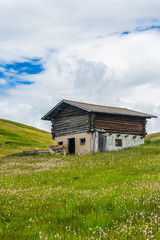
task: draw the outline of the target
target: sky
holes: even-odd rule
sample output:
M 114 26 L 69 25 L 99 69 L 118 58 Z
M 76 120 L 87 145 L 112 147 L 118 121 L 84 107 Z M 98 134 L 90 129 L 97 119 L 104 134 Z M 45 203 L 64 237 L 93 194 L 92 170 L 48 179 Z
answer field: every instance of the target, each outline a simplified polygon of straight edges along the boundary
M 63 99 L 66 99 L 116 107 L 124 107 L 150 114 L 158 116 L 158 119 L 149 119 L 147 125 L 147 133 L 160 132 L 160 14 L 160 0 L 91 0 L 62 0 L 6 0 L 0 2 L 0 118 L 16 121 L 42 129 L 50 131 L 51 122 L 46 121 L 42 121 L 41 117 Z

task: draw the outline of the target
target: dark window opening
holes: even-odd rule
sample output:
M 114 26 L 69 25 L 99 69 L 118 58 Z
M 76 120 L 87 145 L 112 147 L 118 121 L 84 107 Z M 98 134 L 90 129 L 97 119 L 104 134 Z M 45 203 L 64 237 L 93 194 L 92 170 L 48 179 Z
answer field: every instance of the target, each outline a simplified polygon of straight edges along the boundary
M 122 147 L 122 139 L 115 139 L 115 146 L 118 147 Z
M 63 145 L 63 141 L 61 141 L 57 143 L 59 144 L 57 145 Z
M 80 141 L 80 145 L 85 145 L 86 139 L 85 138 L 81 138 Z

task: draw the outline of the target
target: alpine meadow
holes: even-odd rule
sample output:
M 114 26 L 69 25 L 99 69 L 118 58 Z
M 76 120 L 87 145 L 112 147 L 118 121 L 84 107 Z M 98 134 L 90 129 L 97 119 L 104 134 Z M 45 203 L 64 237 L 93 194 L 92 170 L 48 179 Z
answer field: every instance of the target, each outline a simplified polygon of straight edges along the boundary
M 24 154 L 16 156 L 1 158 L 0 163 L 1 178 L 0 185 L 0 239 L 7 240 L 41 239 L 45 240 L 62 239 L 137 239 L 160 239 L 160 150 L 160 134 L 157 134 L 146 137 L 145 144 L 141 146 L 120 151 L 113 152 L 99 153 L 87 155 L 44 155 Z
M 80 1 L 70 0 L 0 0 L 0 240 L 160 240 L 160 0 L 84 0 Z

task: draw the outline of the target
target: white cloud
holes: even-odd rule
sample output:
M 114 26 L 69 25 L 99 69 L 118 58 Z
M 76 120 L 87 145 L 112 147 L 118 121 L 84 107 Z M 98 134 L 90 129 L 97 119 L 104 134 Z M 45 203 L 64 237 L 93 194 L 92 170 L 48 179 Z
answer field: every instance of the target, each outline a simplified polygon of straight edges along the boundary
M 126 107 L 153 114 L 160 115 L 160 98 L 158 92 L 160 89 L 160 64 L 159 60 L 160 44 L 160 33 L 157 29 L 143 32 L 136 32 L 135 28 L 143 28 L 154 25 L 159 25 L 160 21 L 159 18 L 160 2 L 156 0 L 151 1 L 147 0 L 138 1 L 116 0 L 97 0 L 93 1 L 89 0 L 79 2 L 71 0 L 61 1 L 63 0 L 26 0 L 22 1 L 18 0 L 6 0 L 0 2 L 0 30 L 2 34 L 0 36 L 0 62 L 20 61 L 26 58 L 30 58 L 41 57 L 44 65 L 45 71 L 35 75 L 27 75 L 23 74 L 22 79 L 35 82 L 31 85 L 20 85 L 15 88 L 8 89 L 0 98 L 0 106 L 1 118 L 6 118 L 49 130 L 50 122 L 46 128 L 46 123 L 39 119 L 59 101 L 64 98 L 108 105 Z M 158 131 L 159 125 L 159 120 L 152 120 L 148 125 L 149 131 Z M 120 33 L 126 31 L 132 31 L 127 35 L 121 35 Z M 6 80 L 3 77 L 0 81 L 1 86 Z M 4 68 L 1 67 L 0 72 L 5 72 Z
M 5 85 L 6 84 L 6 80 L 2 79 L 0 79 L 0 85 Z

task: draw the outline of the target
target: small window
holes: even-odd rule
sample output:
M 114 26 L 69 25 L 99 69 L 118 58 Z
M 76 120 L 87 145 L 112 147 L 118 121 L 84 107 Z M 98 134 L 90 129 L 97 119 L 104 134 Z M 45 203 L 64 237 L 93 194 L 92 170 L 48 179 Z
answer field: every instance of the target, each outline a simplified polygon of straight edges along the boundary
M 115 139 L 115 146 L 118 147 L 122 147 L 122 139 Z
M 63 145 L 63 141 L 61 141 L 57 143 L 59 144 L 57 145 Z
M 80 145 L 85 145 L 86 139 L 85 138 L 81 138 L 80 141 Z

